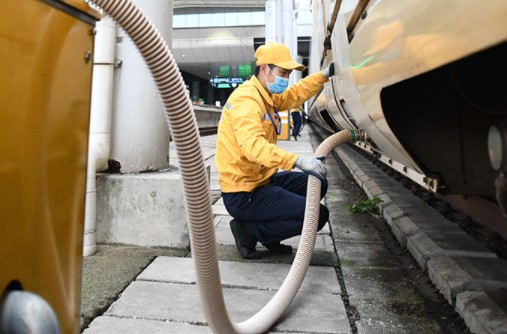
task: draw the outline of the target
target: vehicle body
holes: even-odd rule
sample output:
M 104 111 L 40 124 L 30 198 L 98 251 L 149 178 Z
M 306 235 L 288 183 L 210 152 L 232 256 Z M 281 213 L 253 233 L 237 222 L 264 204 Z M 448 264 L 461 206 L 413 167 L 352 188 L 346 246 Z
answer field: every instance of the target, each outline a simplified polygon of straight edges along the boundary
M 495 178 L 499 175 L 490 162 L 491 151 L 502 149 L 488 144 L 491 127 L 500 126 L 507 116 L 507 66 L 504 60 L 507 56 L 507 1 L 497 0 L 480 3 L 473 0 L 428 1 L 360 0 L 350 7 L 337 10 L 342 2 L 316 1 L 313 9 L 322 15 L 325 24 L 321 31 L 317 25 L 315 43 L 322 45 L 311 49 L 321 51 L 320 63 L 313 65 L 323 67 L 333 60 L 336 66 L 336 74 L 324 88 L 326 107 L 322 109 L 322 103 L 313 103 L 309 119 L 326 128 L 360 128 L 366 131 L 370 142 L 357 144 L 426 189 L 443 194 L 457 194 L 495 199 Z
M 0 122 L 2 129 L 0 133 L 0 206 L 2 231 L 0 235 L 0 295 L 3 299 L 13 290 L 30 292 L 47 302 L 56 315 L 61 333 L 75 333 L 79 330 L 83 227 L 92 66 L 93 30 L 97 14 L 81 1 L 1 0 L 0 5 L 2 16 L 0 23 L 0 80 L 2 84 Z

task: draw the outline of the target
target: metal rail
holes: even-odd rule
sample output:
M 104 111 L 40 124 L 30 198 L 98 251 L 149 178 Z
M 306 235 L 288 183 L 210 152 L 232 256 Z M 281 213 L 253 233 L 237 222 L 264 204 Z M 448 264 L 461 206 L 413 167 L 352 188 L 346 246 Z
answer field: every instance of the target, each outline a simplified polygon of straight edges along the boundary
M 342 0 L 336 0 L 330 20 L 327 26 L 328 27 L 324 27 L 326 36 L 324 40 L 324 47 L 323 52 L 320 64 L 322 68 L 322 66 L 327 55 L 327 51 L 332 47 L 331 37 L 336 21 L 340 8 L 341 8 Z M 325 9 L 323 4 L 323 10 Z M 325 16 L 325 12 L 323 15 Z
M 363 13 L 369 2 L 369 0 L 359 0 L 359 2 L 356 7 L 349 22 L 347 26 L 347 33 L 349 37 L 349 42 L 352 40 L 353 36 L 352 37 L 352 32 L 356 26 Z
M 332 34 L 336 21 L 340 8 L 341 8 L 342 0 L 336 0 L 330 20 L 327 29 L 329 37 Z

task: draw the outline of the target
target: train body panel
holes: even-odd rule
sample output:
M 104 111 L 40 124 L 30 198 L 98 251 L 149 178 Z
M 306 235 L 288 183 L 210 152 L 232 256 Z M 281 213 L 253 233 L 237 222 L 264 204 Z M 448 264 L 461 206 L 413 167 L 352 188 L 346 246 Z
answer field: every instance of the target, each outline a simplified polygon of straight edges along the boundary
M 331 31 L 316 32 L 330 38 L 329 56 L 323 59 L 322 68 L 332 59 L 336 65 L 336 74 L 326 86 L 327 111 L 341 128 L 353 126 L 364 129 L 371 139 L 372 147 L 404 167 L 417 171 L 426 179 L 438 180 L 440 192 L 493 197 L 495 172 L 489 163 L 487 140 L 489 127 L 502 122 L 507 115 L 505 88 L 506 66 L 503 61 L 507 56 L 507 2 L 499 0 L 482 4 L 472 0 L 434 1 L 419 1 L 373 0 L 357 2 L 362 6 L 357 24 L 352 28 L 350 20 L 356 13 L 341 10 Z
M 45 300 L 55 312 L 62 333 L 75 333 L 79 327 L 79 317 L 85 189 L 89 122 L 90 91 L 92 68 L 93 19 L 88 13 L 69 5 L 74 2 L 55 3 L 58 9 L 46 2 L 27 0 L 1 0 L 0 8 L 3 15 L 0 24 L 0 80 L 4 84 L 0 94 L 1 107 L 0 120 L 2 127 L 0 138 L 0 211 L 2 215 L 2 227 L 0 247 L 0 287 L 2 295 L 7 294 L 7 289 L 22 290 L 36 294 Z M 82 7 L 82 2 L 75 1 L 77 7 Z

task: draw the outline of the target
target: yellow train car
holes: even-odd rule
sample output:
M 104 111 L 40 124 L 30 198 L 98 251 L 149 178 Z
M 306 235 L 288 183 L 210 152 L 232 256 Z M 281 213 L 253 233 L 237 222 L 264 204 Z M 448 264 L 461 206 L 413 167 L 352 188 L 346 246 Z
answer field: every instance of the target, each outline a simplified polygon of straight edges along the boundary
M 443 195 L 472 196 L 490 199 L 499 198 L 507 209 L 507 191 L 502 189 L 507 182 L 502 175 L 507 169 L 504 163 L 507 130 L 503 124 L 507 117 L 505 86 L 507 43 L 507 2 L 503 0 L 487 0 L 487 5 L 473 0 L 426 1 L 368 0 L 338 1 L 330 8 L 328 0 L 314 1 L 315 12 L 322 16 L 325 29 L 316 26 L 314 42 L 322 43 L 311 48 L 319 55 L 314 66 L 324 67 L 331 61 L 335 62 L 336 72 L 324 89 L 325 108 L 318 108 L 315 102 L 309 117 L 316 123 L 335 132 L 342 128 L 360 128 L 366 131 L 370 139 L 369 144 L 357 144 L 406 177 L 429 190 Z
M 82 259 L 82 245 L 92 66 L 93 31 L 98 15 L 82 1 L 74 0 L 55 1 L 15 0 L 1 0 L 0 5 L 0 80 L 2 88 L 0 92 L 0 215 L 1 222 L 0 243 L 0 332 L 7 332 L 27 321 L 24 325 L 41 330 L 58 328 L 60 333 L 76 333 L 79 327 L 80 286 Z M 31 303 L 39 308 L 40 318 L 27 319 L 26 307 Z

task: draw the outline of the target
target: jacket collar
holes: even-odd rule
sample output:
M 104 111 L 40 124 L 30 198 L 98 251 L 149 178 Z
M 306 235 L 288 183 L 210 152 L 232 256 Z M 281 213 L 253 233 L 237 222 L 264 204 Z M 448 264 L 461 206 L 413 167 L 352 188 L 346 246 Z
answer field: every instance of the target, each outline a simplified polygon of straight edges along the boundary
M 251 79 L 254 85 L 260 93 L 265 102 L 267 102 L 270 106 L 274 106 L 274 104 L 271 98 L 271 95 L 265 90 L 260 82 L 256 76 L 255 75 L 251 77 Z

